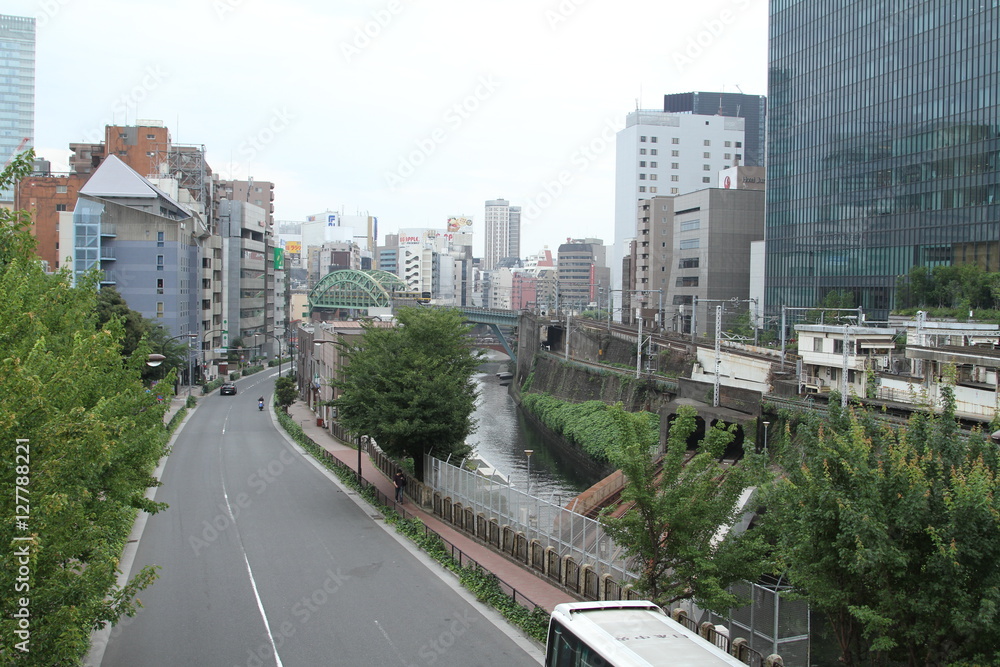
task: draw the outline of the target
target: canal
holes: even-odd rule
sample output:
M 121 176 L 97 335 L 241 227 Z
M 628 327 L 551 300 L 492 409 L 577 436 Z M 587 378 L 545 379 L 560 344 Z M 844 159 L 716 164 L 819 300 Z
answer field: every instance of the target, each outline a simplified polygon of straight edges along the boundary
M 480 366 L 475 378 L 479 386 L 479 398 L 474 416 L 478 425 L 477 431 L 468 437 L 467 441 L 474 449 L 476 454 L 509 478 L 515 488 L 523 490 L 530 489 L 531 494 L 562 505 L 599 480 L 581 471 L 562 455 L 559 448 L 523 414 L 510 396 L 506 385 L 501 385 L 495 374 L 510 369 L 508 356 L 489 351 L 488 361 Z M 524 450 L 532 450 L 530 465 L 530 488 L 528 482 L 528 459 Z

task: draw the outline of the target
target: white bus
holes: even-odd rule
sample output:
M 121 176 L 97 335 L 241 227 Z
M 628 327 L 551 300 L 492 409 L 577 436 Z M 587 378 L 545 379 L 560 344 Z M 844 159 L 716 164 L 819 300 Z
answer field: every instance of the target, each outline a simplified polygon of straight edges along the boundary
M 551 615 L 547 639 L 545 667 L 637 667 L 673 665 L 687 667 L 747 667 L 742 662 L 667 616 L 660 607 L 648 601 L 606 601 L 602 602 L 566 603 L 557 605 Z

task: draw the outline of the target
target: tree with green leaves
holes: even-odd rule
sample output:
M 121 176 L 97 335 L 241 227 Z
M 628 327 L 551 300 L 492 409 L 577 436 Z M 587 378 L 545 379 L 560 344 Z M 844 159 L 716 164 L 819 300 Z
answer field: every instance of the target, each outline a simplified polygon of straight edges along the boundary
M 460 457 L 470 452 L 465 440 L 474 430 L 473 413 L 477 396 L 473 375 L 481 360 L 481 353 L 470 345 L 466 335 L 471 329 L 457 309 L 401 308 L 396 314 L 397 325 L 390 328 L 364 323 L 362 336 L 341 339 L 338 345 L 343 361 L 341 375 L 330 380 L 341 393 L 333 402 L 338 411 L 338 420 L 354 433 L 370 435 L 391 457 L 413 457 L 416 478 L 423 480 L 424 453 L 446 459 L 451 454 Z
M 279 408 L 286 412 L 289 406 L 293 404 L 298 396 L 298 392 L 295 378 L 288 376 L 278 377 L 275 387 L 276 402 Z
M 159 484 L 151 473 L 165 449 L 164 408 L 144 386 L 140 378 L 150 347 L 139 341 L 131 358 L 121 356 L 126 333 L 122 318 L 114 316 L 102 324 L 97 316 L 98 296 L 96 275 L 85 277 L 74 288 L 69 271 L 47 276 L 35 254 L 26 213 L 0 210 L 0 341 L 0 514 L 0 591 L 0 663 L 50 666 L 78 664 L 89 647 L 90 632 L 135 611 L 136 594 L 155 579 L 154 569 L 145 568 L 122 587 L 117 585 L 119 559 L 137 511 L 157 512 L 162 506 L 145 498 L 147 488 Z M 31 154 L 18 156 L 0 176 L 0 188 L 7 188 L 30 171 Z
M 730 531 L 720 538 L 720 532 L 732 527 L 744 511 L 739 502 L 743 492 L 764 482 L 766 474 L 762 457 L 752 452 L 734 466 L 721 463 L 722 454 L 735 437 L 735 426 L 718 424 L 710 428 L 691 456 L 686 445 L 697 429 L 695 409 L 682 405 L 670 427 L 666 452 L 658 462 L 654 457 L 656 441 L 650 441 L 642 419 L 627 412 L 619 405 L 614 412 L 621 438 L 615 460 L 627 479 L 619 508 L 604 509 L 600 519 L 610 536 L 634 563 L 638 573 L 637 590 L 663 607 L 684 599 L 694 599 L 701 607 L 722 612 L 743 602 L 727 589 L 731 584 L 745 580 L 755 581 L 766 569 L 764 541 L 755 533 Z
M 943 389 L 944 407 L 940 414 L 915 414 L 902 429 L 883 422 L 861 407 L 842 409 L 835 395 L 830 398 L 830 414 L 822 420 L 808 416 L 782 439 L 780 450 L 786 473 L 766 494 L 764 528 L 774 541 L 776 561 L 798 593 L 826 618 L 840 650 L 840 662 L 848 667 L 865 663 L 920 665 L 971 664 L 1000 664 L 1000 462 L 997 447 L 981 432 L 962 432 L 955 418 L 953 390 Z

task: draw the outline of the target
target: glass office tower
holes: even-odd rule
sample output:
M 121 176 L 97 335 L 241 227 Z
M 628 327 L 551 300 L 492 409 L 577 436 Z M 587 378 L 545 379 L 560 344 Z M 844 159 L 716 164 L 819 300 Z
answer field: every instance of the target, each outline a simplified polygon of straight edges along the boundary
M 33 146 L 34 138 L 35 33 L 35 18 L 0 15 L 0 162 L 0 166 L 7 164 L 14 155 Z M 13 190 L 0 190 L 0 203 L 13 203 Z
M 842 0 L 834 4 L 809 0 L 772 0 L 770 7 L 768 165 L 765 290 L 767 313 L 775 316 L 783 306 L 814 307 L 830 290 L 850 291 L 870 319 L 883 319 L 893 307 L 896 280 L 914 267 L 974 263 L 990 271 L 1000 271 L 1000 17 L 1000 0 Z

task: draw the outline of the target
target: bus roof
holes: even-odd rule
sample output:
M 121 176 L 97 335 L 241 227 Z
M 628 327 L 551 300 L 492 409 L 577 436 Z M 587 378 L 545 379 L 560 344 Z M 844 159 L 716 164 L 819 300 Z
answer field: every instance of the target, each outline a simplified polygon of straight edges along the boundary
M 742 662 L 670 618 L 656 605 L 647 601 L 615 601 L 611 602 L 569 603 L 556 605 L 551 618 L 557 620 L 608 658 L 616 665 L 669 665 L 677 667 L 747 667 Z

